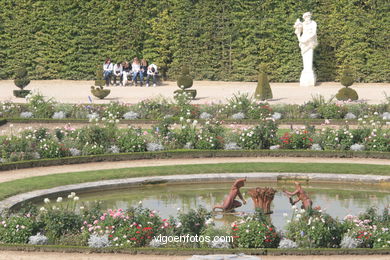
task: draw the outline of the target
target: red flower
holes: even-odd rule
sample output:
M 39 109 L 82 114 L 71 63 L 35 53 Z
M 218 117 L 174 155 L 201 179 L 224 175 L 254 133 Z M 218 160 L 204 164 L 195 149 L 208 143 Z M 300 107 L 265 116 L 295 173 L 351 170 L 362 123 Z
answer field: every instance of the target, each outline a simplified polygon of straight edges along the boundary
M 112 236 L 114 235 L 109 235 L 110 238 L 114 237 Z
M 137 240 L 137 238 L 133 237 L 131 238 L 129 239 L 133 241 Z
M 269 231 L 273 231 L 273 227 L 272 229 L 270 226 Z

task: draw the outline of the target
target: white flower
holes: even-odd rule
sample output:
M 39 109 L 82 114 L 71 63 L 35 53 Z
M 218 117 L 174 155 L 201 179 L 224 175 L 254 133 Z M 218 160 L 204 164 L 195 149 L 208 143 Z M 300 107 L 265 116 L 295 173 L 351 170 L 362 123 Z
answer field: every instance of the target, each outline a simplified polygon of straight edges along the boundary
M 79 199 L 80 198 L 76 196 L 72 199 L 75 201 L 78 201 Z
M 80 210 L 84 210 L 84 206 L 80 206 Z
M 287 217 L 289 215 L 287 213 L 283 213 L 283 217 Z
M 46 210 L 45 207 L 41 207 L 40 210 L 41 211 L 45 211 Z
M 142 201 L 139 201 L 139 205 L 142 205 Z
M 44 201 L 45 205 L 46 204 L 50 203 L 50 199 L 49 198 L 45 198 Z
M 63 201 L 63 198 L 62 197 L 58 197 L 56 201 L 59 203 Z

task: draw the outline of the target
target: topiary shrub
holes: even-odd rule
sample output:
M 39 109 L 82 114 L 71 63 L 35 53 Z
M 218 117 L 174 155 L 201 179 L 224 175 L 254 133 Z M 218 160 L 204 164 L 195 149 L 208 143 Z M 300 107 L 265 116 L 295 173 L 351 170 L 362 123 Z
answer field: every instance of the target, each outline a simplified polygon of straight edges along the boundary
M 178 78 L 177 85 L 182 89 L 186 89 L 192 87 L 193 83 L 193 80 L 189 74 L 189 68 L 187 66 L 183 66 L 182 69 L 180 77 Z
M 345 101 L 350 100 L 355 101 L 353 100 L 358 100 L 358 95 L 356 91 L 350 88 L 346 87 L 341 89 L 340 89 L 336 95 L 337 100 L 341 100 Z
M 189 74 L 189 70 L 187 66 L 183 66 L 182 69 L 181 74 L 177 81 L 177 83 L 178 87 L 182 90 L 177 90 L 174 92 L 177 96 L 177 94 L 181 94 L 185 92 L 194 99 L 195 98 L 197 93 L 196 90 L 186 90 L 191 87 L 192 87 L 193 83 L 193 79 L 192 78 Z
M 358 100 L 358 95 L 356 91 L 347 87 L 351 86 L 354 82 L 354 79 L 352 70 L 348 67 L 346 67 L 343 71 L 340 81 L 340 82 L 345 88 L 340 89 L 337 94 L 336 96 L 337 100 L 344 100 L 342 101 L 350 100 L 355 101 L 353 100 Z
M 100 99 L 103 99 L 110 94 L 110 90 L 106 89 L 104 89 L 104 88 L 100 86 L 101 87 L 96 87 L 96 88 L 93 86 L 91 86 L 91 93 L 96 97 Z
M 105 80 L 103 78 L 103 71 L 99 69 L 96 71 L 96 75 L 97 79 L 95 81 L 95 86 L 97 86 L 98 87 L 91 86 L 91 93 L 96 97 L 100 99 L 103 99 L 110 94 L 110 90 L 102 88 L 105 84 Z
M 264 65 L 263 65 L 261 66 L 260 67 L 260 71 L 258 77 L 258 82 L 257 87 L 255 91 L 255 98 L 258 99 L 263 100 L 270 99 L 273 97 L 271 88 L 269 82 L 266 72 L 266 69 Z
M 343 71 L 342 74 L 340 81 L 340 82 L 343 86 L 347 87 L 351 86 L 354 82 L 354 79 L 352 70 L 347 66 Z
M 100 68 L 96 71 L 96 75 L 95 86 L 103 87 L 105 84 L 105 80 L 103 78 L 103 72 Z
M 23 67 L 19 68 L 15 71 L 15 77 L 14 84 L 21 90 L 14 90 L 13 93 L 15 97 L 19 97 L 23 98 L 27 96 L 30 92 L 30 90 L 24 90 L 25 87 L 30 83 L 30 79 L 28 78 L 28 74 L 27 70 Z

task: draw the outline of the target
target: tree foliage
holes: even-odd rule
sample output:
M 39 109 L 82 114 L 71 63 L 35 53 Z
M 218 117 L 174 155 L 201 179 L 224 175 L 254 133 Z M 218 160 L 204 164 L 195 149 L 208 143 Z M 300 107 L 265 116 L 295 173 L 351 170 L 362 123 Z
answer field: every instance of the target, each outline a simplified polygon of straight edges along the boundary
M 339 81 L 344 66 L 348 64 L 353 68 L 356 82 L 385 82 L 390 80 L 390 58 L 388 29 L 390 25 L 390 6 L 386 0 L 309 0 L 305 1 L 287 0 L 176 0 L 111 1 L 85 0 L 81 1 L 67 0 L 0 0 L 2 7 L 0 11 L 0 78 L 13 78 L 14 64 L 25 64 L 31 79 L 94 79 L 96 64 L 102 64 L 106 57 L 111 57 L 115 61 L 131 60 L 136 55 L 160 66 L 160 71 L 164 78 L 177 79 L 182 64 L 189 64 L 191 74 L 195 79 L 256 81 L 258 64 L 265 64 L 270 69 L 269 80 L 283 82 L 298 81 L 302 67 L 301 55 L 292 24 L 307 11 L 311 11 L 318 26 L 319 46 L 315 49 L 314 67 L 319 81 Z

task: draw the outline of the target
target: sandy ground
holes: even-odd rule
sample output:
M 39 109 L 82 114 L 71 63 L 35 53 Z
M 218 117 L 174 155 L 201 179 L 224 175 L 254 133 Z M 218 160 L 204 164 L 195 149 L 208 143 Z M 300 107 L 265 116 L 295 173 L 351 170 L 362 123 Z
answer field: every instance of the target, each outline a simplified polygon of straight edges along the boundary
M 126 103 L 136 103 L 147 98 L 152 98 L 160 95 L 167 98 L 172 98 L 174 90 L 178 89 L 176 82 L 168 81 L 164 82 L 162 86 L 152 87 L 110 87 L 111 93 L 106 99 L 100 100 L 92 96 L 89 87 L 93 85 L 93 81 L 50 80 L 31 81 L 26 89 L 30 90 L 37 91 L 48 97 L 52 97 L 56 100 L 63 103 L 89 103 L 88 96 L 92 97 L 94 103 L 108 103 L 111 101 L 118 101 Z M 298 83 L 271 83 L 274 99 L 268 102 L 272 104 L 284 103 L 295 104 L 302 104 L 312 99 L 312 95 L 322 95 L 327 99 L 336 94 L 341 87 L 340 83 L 336 82 L 323 82 L 314 87 L 300 87 Z M 198 90 L 197 99 L 192 103 L 204 104 L 211 103 L 226 102 L 226 99 L 232 97 L 236 92 L 253 94 L 257 84 L 256 82 L 233 82 L 211 81 L 195 81 L 192 88 Z M 382 103 L 385 99 L 385 93 L 390 96 L 390 83 L 357 83 L 352 86 L 357 92 L 362 101 L 372 104 Z M 24 98 L 14 98 L 12 91 L 17 89 L 12 80 L 4 80 L 0 82 L 0 101 L 6 101 L 25 102 Z
M 186 260 L 192 258 L 189 256 L 168 256 L 146 255 L 136 255 L 114 254 L 87 254 L 71 253 L 27 252 L 22 252 L 0 251 L 0 260 L 39 260 L 56 259 L 60 258 L 64 260 L 101 260 L 105 259 L 116 260 L 180 260 Z M 345 255 L 339 256 L 334 256 L 259 256 L 259 259 L 264 260 L 282 260 L 286 259 L 291 260 L 351 260 L 390 260 L 390 256 L 382 255 L 363 256 L 351 255 Z
M 315 158 L 293 157 L 246 157 L 240 158 L 203 158 L 181 159 L 170 159 L 148 160 L 135 160 L 127 161 L 105 162 L 99 162 L 71 165 L 66 165 L 20 169 L 0 172 L 0 182 L 3 182 L 30 177 L 79 171 L 85 171 L 109 169 L 130 168 L 134 167 L 157 166 L 174 165 L 197 164 L 210 164 L 244 162 L 282 162 L 305 163 L 338 163 L 369 164 L 390 165 L 390 160 L 382 159 L 349 158 Z

